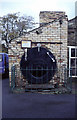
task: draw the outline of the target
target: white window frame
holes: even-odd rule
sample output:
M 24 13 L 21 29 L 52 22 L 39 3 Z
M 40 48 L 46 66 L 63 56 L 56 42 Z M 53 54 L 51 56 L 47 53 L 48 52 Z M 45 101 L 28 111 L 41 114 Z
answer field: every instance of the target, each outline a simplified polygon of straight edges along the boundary
M 75 74 L 75 76 L 71 76 L 70 74 L 71 64 L 70 65 L 71 61 L 71 58 L 75 58 L 76 60 L 77 57 L 76 56 L 75 57 L 71 57 L 71 50 L 72 48 L 77 49 L 77 46 L 68 46 L 69 50 L 69 77 L 77 77 Z M 75 49 L 75 54 L 76 55 L 76 51 Z M 75 64 L 76 66 L 76 61 Z

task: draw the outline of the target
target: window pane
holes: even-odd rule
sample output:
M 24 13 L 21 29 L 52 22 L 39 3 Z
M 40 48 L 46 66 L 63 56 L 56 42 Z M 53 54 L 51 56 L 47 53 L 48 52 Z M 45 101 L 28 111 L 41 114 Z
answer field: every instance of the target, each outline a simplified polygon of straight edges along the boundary
M 75 59 L 71 59 L 71 67 L 75 67 Z
M 77 67 L 77 57 L 76 59 L 76 69 Z
M 75 72 L 76 74 L 76 69 L 75 68 L 71 68 L 70 71 L 70 76 L 75 76 L 76 75 Z
M 71 57 L 75 57 L 75 49 L 73 47 L 71 50 Z
M 76 69 L 76 77 L 77 75 L 77 67 Z
M 77 48 L 76 50 L 76 58 L 77 56 Z

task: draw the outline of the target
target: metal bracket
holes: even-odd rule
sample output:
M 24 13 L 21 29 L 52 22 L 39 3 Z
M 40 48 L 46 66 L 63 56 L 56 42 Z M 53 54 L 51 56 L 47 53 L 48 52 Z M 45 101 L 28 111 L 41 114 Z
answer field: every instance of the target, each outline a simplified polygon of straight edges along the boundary
M 40 51 L 41 44 L 39 43 L 37 44 L 38 50 L 39 53 Z
M 27 61 L 27 47 L 25 50 L 25 61 Z
M 48 51 L 47 54 L 51 59 L 54 63 L 55 62 L 54 58 L 51 57 Z

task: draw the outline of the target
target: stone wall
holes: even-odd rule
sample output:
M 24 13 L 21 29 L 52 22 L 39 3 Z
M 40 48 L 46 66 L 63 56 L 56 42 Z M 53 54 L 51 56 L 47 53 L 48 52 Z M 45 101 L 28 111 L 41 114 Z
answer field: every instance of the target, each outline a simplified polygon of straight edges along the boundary
M 67 68 L 67 40 L 68 28 L 68 24 L 67 17 L 63 17 L 62 19 L 62 23 L 61 25 L 59 20 L 57 20 L 51 23 L 49 23 L 45 25 L 41 26 L 38 28 L 31 31 L 20 37 L 13 40 L 12 41 L 9 45 L 9 51 L 8 49 L 9 59 L 9 76 L 11 81 L 11 68 L 13 64 L 16 64 L 20 70 L 20 62 L 21 58 L 24 53 L 24 51 L 25 50 L 21 49 L 21 44 L 17 44 L 17 42 L 20 42 L 22 40 L 31 40 L 33 42 L 55 42 L 55 44 L 50 44 L 44 43 L 46 44 L 41 44 L 42 46 L 46 48 L 47 47 L 54 55 L 56 59 L 57 63 L 57 66 L 59 70 L 60 68 L 66 66 Z M 35 47 L 36 45 L 37 44 L 32 44 L 32 47 Z M 61 44 L 56 44 L 60 42 L 61 42 L 63 43 Z M 62 77 L 61 71 L 62 72 L 61 70 L 59 73 L 59 75 L 60 73 Z M 43 16 L 43 11 L 42 14 Z M 50 12 L 49 14 L 51 14 Z M 47 14 L 48 16 L 48 13 Z M 63 14 L 64 16 L 64 13 Z
M 52 22 L 52 21 L 60 18 L 64 16 L 65 16 L 65 12 L 59 11 L 41 11 L 39 16 L 40 20 L 39 19 L 40 23 L 43 23 L 39 25 L 42 25 L 46 23 Z

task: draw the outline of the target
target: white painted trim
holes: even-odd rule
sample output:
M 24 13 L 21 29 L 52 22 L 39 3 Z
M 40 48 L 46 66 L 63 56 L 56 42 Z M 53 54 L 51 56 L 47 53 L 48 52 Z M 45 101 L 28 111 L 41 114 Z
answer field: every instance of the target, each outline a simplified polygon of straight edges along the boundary
M 77 78 L 77 76 L 70 76 L 68 77 Z
M 66 46 L 69 48 L 77 48 L 77 46 Z
M 77 76 L 70 76 L 70 71 L 71 65 L 70 64 L 71 58 L 75 58 L 75 57 L 71 57 L 71 49 L 73 48 L 77 48 L 77 46 L 68 46 L 69 50 L 69 77 L 77 77 Z M 77 57 L 76 57 L 76 58 L 77 58 Z
M 77 77 L 77 76 L 72 76 L 73 78 Z

